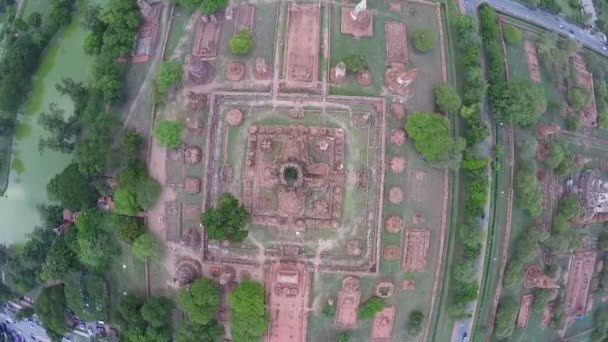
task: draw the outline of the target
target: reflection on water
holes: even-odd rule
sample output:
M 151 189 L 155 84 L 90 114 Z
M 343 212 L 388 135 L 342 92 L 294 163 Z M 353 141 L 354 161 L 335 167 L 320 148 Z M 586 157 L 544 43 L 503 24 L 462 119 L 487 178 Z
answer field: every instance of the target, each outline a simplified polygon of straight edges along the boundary
M 13 142 L 13 159 L 11 163 L 11 172 L 8 189 L 5 194 L 0 200 L 0 243 L 8 244 L 22 242 L 40 220 L 36 207 L 39 204 L 48 202 L 46 192 L 46 185 L 51 178 L 62 170 L 71 161 L 71 156 L 50 151 L 40 154 L 38 148 L 39 137 L 46 132 L 37 123 L 38 113 L 47 109 L 50 103 L 55 103 L 67 113 L 71 113 L 73 105 L 67 97 L 60 96 L 55 88 L 55 84 L 60 82 L 63 77 L 70 77 L 76 80 L 84 80 L 87 75 L 91 58 L 85 55 L 80 46 L 86 32 L 80 25 L 80 17 L 75 17 L 72 23 L 57 38 L 44 55 L 34 80 L 33 89 L 25 105 L 25 114 L 20 117 L 20 123 L 17 127 L 17 135 Z

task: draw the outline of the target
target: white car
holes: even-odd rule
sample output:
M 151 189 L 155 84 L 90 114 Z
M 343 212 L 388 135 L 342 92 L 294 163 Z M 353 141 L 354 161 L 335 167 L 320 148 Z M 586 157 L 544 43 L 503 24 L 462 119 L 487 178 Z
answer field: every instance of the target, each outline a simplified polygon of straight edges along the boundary
M 608 47 L 604 45 L 603 47 L 602 45 L 602 49 L 605 51 L 608 51 Z

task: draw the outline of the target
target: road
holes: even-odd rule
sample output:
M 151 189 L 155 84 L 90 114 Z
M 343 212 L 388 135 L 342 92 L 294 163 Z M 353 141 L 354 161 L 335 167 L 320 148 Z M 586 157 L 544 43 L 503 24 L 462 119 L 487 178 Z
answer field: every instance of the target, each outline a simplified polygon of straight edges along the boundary
M 6 322 L 8 328 L 13 331 L 20 333 L 23 338 L 28 342 L 33 341 L 42 341 L 49 342 L 51 341 L 48 337 L 45 330 L 40 325 L 25 321 L 26 320 L 16 321 L 4 313 L 0 313 L 0 321 Z M 9 321 L 6 321 L 8 317 Z
M 499 11 L 519 18 L 542 27 L 546 29 L 568 35 L 595 51 L 605 56 L 608 56 L 608 51 L 604 50 L 605 44 L 599 41 L 599 36 L 591 34 L 591 30 L 582 28 L 574 24 L 569 23 L 561 17 L 540 9 L 533 10 L 519 3 L 509 0 L 465 0 L 465 10 L 468 15 L 476 16 L 476 8 L 483 3 L 487 3 Z M 563 30 L 559 27 L 563 25 Z

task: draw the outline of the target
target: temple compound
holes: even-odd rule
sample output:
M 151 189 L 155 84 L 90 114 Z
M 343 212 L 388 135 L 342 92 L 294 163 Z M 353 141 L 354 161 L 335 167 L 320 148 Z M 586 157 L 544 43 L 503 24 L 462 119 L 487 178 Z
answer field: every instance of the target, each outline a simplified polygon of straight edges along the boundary
M 151 5 L 145 0 L 138 0 L 137 2 L 143 17 L 143 19 L 138 30 L 135 49 L 133 53 L 132 63 L 145 63 L 149 61 L 150 57 L 153 53 L 157 43 L 160 28 L 159 21 L 162 8 L 162 4 L 158 3 Z
M 253 223 L 279 227 L 283 229 L 330 228 L 338 228 L 342 209 L 342 196 L 344 181 L 343 159 L 344 155 L 344 131 L 339 128 L 310 127 L 299 125 L 292 126 L 250 126 L 247 147 L 247 158 L 243 176 L 244 180 L 243 204 L 251 213 Z M 309 153 L 315 153 L 314 159 Z
M 583 222 L 592 222 L 605 221 L 608 217 L 608 179 L 602 177 L 598 170 L 589 170 L 582 173 L 579 177 L 578 182 L 574 188 L 574 190 L 579 196 L 581 205 L 583 209 Z
M 307 325 L 307 311 L 310 282 L 306 267 L 303 263 L 290 262 L 272 263 L 267 273 L 266 286 L 266 296 L 271 318 L 271 324 L 265 341 L 272 342 L 299 342 L 305 340 Z

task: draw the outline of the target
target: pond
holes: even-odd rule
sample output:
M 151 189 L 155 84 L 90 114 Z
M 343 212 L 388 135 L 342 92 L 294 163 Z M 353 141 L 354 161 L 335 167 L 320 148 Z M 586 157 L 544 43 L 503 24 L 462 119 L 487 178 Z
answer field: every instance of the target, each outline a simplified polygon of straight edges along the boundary
M 0 199 L 0 216 L 2 220 L 0 227 L 0 242 L 7 245 L 23 242 L 36 225 L 40 223 L 40 218 L 36 208 L 38 204 L 48 203 L 46 185 L 52 177 L 61 171 L 72 159 L 71 155 L 47 151 L 41 154 L 38 149 L 39 138 L 47 133 L 37 123 L 38 113 L 48 110 L 49 104 L 54 103 L 68 115 L 72 113 L 73 105 L 69 98 L 59 95 L 54 86 L 65 77 L 70 77 L 77 81 L 84 81 L 88 76 L 92 58 L 84 54 L 81 44 L 86 32 L 80 25 L 80 16 L 76 15 L 72 23 L 59 34 L 44 54 L 33 81 L 33 88 L 25 104 L 24 114 L 20 116 L 14 140 L 9 183 L 5 196 Z

